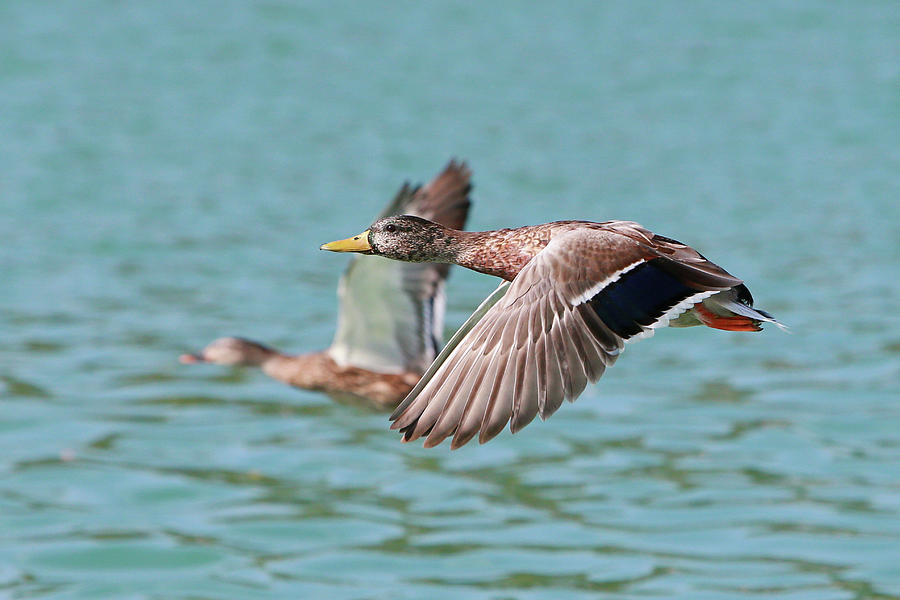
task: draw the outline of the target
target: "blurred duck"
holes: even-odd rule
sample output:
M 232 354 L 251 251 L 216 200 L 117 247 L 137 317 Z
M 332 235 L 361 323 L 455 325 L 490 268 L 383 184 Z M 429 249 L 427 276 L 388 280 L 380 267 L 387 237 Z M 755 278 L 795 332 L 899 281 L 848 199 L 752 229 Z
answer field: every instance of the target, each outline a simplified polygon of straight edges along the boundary
M 181 355 L 181 362 L 260 367 L 270 377 L 296 387 L 324 392 L 337 400 L 392 409 L 407 395 L 437 355 L 442 344 L 445 297 L 444 285 L 450 265 L 430 263 L 402 263 L 375 256 L 356 256 L 350 263 L 338 285 L 339 311 L 336 335 L 330 347 L 324 351 L 299 355 L 288 355 L 254 341 L 235 337 L 217 338 L 199 353 Z M 439 175 L 424 187 L 403 186 L 381 216 L 407 214 L 431 220 L 455 230 L 464 227 L 470 205 L 470 171 L 465 164 L 451 161 Z
M 360 235 L 321 246 L 326 250 L 372 254 L 404 261 L 427 261 L 451 263 L 505 279 L 451 339 L 419 383 L 392 414 L 392 428 L 400 430 L 406 442 L 426 435 L 425 446 L 432 447 L 452 435 L 451 449 L 461 447 L 477 434 L 482 444 L 496 435 L 509 423 L 514 434 L 540 415 L 543 420 L 555 412 L 564 399 L 572 401 L 614 363 L 626 342 L 650 336 L 658 328 L 670 325 L 678 327 L 701 325 L 729 331 L 759 331 L 763 323 L 781 325 L 766 312 L 753 308 L 753 298 L 744 283 L 681 242 L 653 233 L 631 221 L 560 221 L 541 225 L 482 232 L 460 232 L 415 216 L 392 216 L 379 220 Z

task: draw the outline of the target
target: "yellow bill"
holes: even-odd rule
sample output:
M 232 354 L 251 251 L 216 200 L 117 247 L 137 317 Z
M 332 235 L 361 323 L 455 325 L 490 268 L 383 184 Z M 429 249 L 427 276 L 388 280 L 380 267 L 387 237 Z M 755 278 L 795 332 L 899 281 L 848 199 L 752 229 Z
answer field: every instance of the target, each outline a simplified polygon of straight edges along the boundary
M 369 229 L 357 235 L 343 240 L 334 241 L 321 245 L 320 250 L 325 250 L 337 252 L 355 252 L 370 253 L 372 249 L 368 241 Z

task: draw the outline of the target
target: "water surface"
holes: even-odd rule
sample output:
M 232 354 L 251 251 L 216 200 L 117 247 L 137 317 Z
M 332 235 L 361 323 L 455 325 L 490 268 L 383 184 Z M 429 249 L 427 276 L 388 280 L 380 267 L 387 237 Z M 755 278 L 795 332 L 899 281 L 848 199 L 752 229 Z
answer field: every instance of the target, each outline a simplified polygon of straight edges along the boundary
M 817 600 L 900 597 L 900 318 L 895 314 L 900 290 L 900 62 L 899 11 L 893 2 L 751 5 L 575 2 L 562 7 L 401 2 L 377 8 L 353 3 L 6 2 L 0 8 L 0 516 L 0 596 L 12 598 L 463 598 L 482 599 L 681 598 L 693 600 L 773 597 Z M 629 218 L 694 246 L 748 282 L 760 305 L 792 325 L 792 334 L 672 330 L 630 347 L 613 370 L 550 420 L 453 453 L 399 444 L 381 414 L 333 404 L 326 397 L 281 386 L 256 373 L 179 365 L 176 357 L 221 335 L 244 335 L 295 351 L 326 347 L 333 331 L 335 284 L 347 258 L 317 251 L 319 243 L 362 230 L 404 179 L 427 180 L 452 156 L 468 159 L 476 174 L 472 228 L 490 228 L 568 218 Z M 451 280 L 448 330 L 460 323 L 496 282 L 457 270 Z

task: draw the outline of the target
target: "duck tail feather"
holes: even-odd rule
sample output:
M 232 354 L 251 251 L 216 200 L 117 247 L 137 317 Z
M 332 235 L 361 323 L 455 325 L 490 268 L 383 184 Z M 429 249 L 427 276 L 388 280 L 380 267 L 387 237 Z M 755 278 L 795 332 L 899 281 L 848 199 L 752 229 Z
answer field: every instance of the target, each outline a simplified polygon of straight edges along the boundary
M 777 326 L 783 331 L 788 331 L 788 327 L 776 319 L 769 313 L 763 310 L 754 308 L 750 303 L 746 301 L 740 291 L 732 289 L 713 295 L 694 307 L 694 312 L 703 324 L 714 328 L 737 331 L 760 331 L 762 323 L 770 323 Z

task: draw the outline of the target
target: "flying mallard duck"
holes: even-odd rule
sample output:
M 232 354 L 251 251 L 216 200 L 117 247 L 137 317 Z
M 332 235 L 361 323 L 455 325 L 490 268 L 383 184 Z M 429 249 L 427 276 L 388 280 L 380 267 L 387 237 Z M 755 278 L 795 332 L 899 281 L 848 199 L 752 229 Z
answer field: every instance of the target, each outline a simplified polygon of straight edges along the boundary
M 337 331 L 331 346 L 325 351 L 300 355 L 286 355 L 255 341 L 232 337 L 218 338 L 197 354 L 187 354 L 180 357 L 183 363 L 203 362 L 227 365 L 260 367 L 270 377 L 297 387 L 325 392 L 339 399 L 391 409 L 405 397 L 437 355 L 441 347 L 445 301 L 444 283 L 451 265 L 428 263 L 401 263 L 374 256 L 357 256 L 351 261 L 338 286 L 339 310 Z M 405 213 L 427 218 L 453 229 L 463 228 L 469 211 L 470 171 L 465 164 L 451 161 L 439 175 L 424 187 L 403 186 L 380 217 Z
M 457 231 L 418 217 L 405 215 L 382 218 L 358 236 L 322 245 L 325 250 L 371 254 L 399 260 L 451 263 L 505 279 L 451 339 L 417 385 L 391 415 L 392 428 L 401 430 L 405 442 L 426 436 L 425 447 L 435 446 L 452 435 L 451 449 L 459 448 L 478 434 L 481 444 L 496 436 L 508 423 L 515 434 L 539 414 L 543 420 L 554 413 L 565 399 L 573 401 L 590 381 L 594 383 L 617 358 L 626 342 L 652 335 L 655 329 L 669 325 L 679 327 L 699 325 L 733 331 L 760 331 L 762 323 L 780 324 L 768 314 L 752 307 L 752 296 L 744 283 L 681 242 L 653 233 L 632 221 L 562 221 L 513 229 L 479 232 Z

